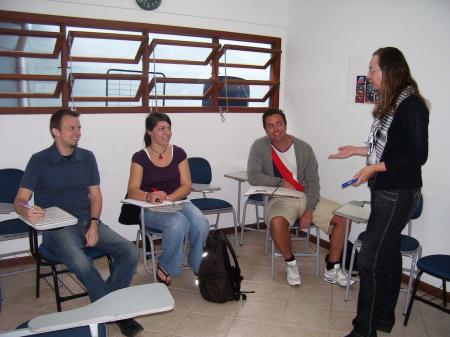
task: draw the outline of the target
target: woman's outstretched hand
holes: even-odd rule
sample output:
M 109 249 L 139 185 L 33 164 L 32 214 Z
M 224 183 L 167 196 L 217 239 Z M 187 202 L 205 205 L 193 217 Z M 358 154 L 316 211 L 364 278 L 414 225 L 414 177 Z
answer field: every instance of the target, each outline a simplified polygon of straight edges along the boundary
M 350 145 L 345 145 L 347 146 L 342 146 L 338 148 L 338 152 L 334 154 L 332 154 L 327 158 L 332 159 L 343 159 L 348 158 L 354 155 L 365 156 L 367 156 L 367 152 L 368 148 L 364 146 L 359 147 Z
M 334 154 L 332 154 L 327 158 L 332 159 L 344 159 L 352 156 L 353 154 L 354 156 L 354 146 L 348 145 L 344 146 L 342 146 L 338 148 L 338 152 Z

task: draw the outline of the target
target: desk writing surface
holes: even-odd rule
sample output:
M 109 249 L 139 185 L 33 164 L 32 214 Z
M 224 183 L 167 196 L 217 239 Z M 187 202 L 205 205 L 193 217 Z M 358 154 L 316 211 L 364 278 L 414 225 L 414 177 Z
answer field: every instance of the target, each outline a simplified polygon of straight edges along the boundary
M 349 202 L 336 209 L 333 213 L 334 215 L 338 215 L 352 220 L 353 222 L 362 223 L 367 223 L 368 220 L 370 215 L 370 209 L 369 205 L 361 206 L 354 202 Z
M 221 188 L 218 186 L 208 184 L 204 184 L 192 183 L 192 185 L 191 190 L 194 192 L 210 192 L 219 191 Z
M 241 182 L 245 182 L 248 181 L 248 176 L 247 171 L 239 171 L 230 173 L 224 175 L 224 177 L 230 178 Z
M 0 214 L 8 214 L 14 212 L 14 207 L 12 203 L 0 203 Z
M 303 198 L 305 197 L 305 193 L 292 189 L 282 187 L 266 186 L 251 186 L 247 192 L 246 191 L 245 196 L 248 196 L 254 194 L 259 194 L 275 196 L 291 197 L 298 198 Z
M 54 206 L 55 207 L 50 207 L 45 209 L 45 214 L 42 220 L 37 221 L 33 222 L 24 217 L 19 214 L 19 218 L 29 225 L 37 230 L 45 230 L 63 227 L 74 225 L 78 223 L 78 219 L 71 214 L 62 209 L 58 207 Z
M 147 201 L 140 200 L 128 198 L 127 199 L 121 200 L 121 202 L 127 204 L 131 204 L 139 207 L 158 212 L 172 212 L 179 211 L 183 209 L 181 205 L 180 204 L 190 201 L 186 199 L 185 199 L 177 201 L 173 201 L 165 200 L 162 202 L 158 204 L 153 204 Z
M 92 324 L 96 324 L 115 321 L 139 316 L 173 310 L 175 303 L 167 287 L 161 283 L 153 283 L 149 284 L 139 285 L 121 289 L 108 294 L 95 302 L 80 308 L 41 316 L 35 318 L 30 321 L 28 325 L 31 330 L 37 332 L 44 332 L 70 328 Z

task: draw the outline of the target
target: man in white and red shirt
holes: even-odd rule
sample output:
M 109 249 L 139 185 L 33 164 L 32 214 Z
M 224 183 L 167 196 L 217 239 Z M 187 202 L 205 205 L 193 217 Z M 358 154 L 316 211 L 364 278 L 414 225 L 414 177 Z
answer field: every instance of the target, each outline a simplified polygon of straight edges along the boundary
M 285 115 L 281 110 L 269 109 L 264 113 L 262 118 L 266 136 L 256 140 L 251 147 L 247 167 L 250 185 L 279 186 L 305 192 L 305 198 L 274 197 L 269 201 L 268 212 L 271 236 L 279 250 L 285 258 L 287 270 L 287 283 L 293 286 L 300 286 L 301 280 L 297 263 L 293 254 L 290 236 L 289 227 L 299 220 L 301 229 L 306 228 L 313 223 L 330 236 L 330 251 L 326 258 L 326 269 L 324 273 L 324 280 L 330 283 L 336 283 L 342 286 L 346 285 L 347 279 L 341 268 L 341 258 L 344 245 L 345 231 L 345 218 L 333 215 L 332 211 L 341 205 L 331 200 L 320 197 L 319 190 L 320 190 L 317 160 L 310 145 L 299 139 L 287 134 L 287 123 Z

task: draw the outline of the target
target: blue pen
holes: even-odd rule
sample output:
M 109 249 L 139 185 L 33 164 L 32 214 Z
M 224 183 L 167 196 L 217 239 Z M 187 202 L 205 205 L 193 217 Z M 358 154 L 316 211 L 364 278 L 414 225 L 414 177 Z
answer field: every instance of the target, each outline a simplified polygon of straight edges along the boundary
M 345 188 L 353 184 L 359 179 L 356 178 L 354 178 L 350 180 L 346 182 L 344 182 L 341 186 L 341 188 Z

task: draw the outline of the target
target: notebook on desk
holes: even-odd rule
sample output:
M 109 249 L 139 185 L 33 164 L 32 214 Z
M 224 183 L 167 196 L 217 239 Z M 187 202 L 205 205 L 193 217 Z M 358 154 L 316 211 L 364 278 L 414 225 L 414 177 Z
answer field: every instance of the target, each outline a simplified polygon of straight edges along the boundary
M 360 205 L 354 202 L 350 202 L 345 204 L 333 211 L 333 214 L 341 216 L 347 218 L 351 219 L 353 221 L 360 223 L 365 223 L 368 221 L 370 214 L 370 204 Z
M 152 210 L 150 211 L 161 212 L 173 212 L 182 210 L 182 206 L 180 204 L 189 201 L 187 200 L 174 201 L 174 202 L 166 200 L 159 204 L 153 204 L 146 201 L 139 200 L 127 198 L 128 199 L 121 200 L 122 203 L 126 203 L 138 206 L 144 208 Z
M 22 220 L 32 227 L 38 230 L 43 230 L 52 229 L 56 228 L 69 226 L 78 223 L 78 219 L 71 214 L 58 207 L 54 207 L 46 208 L 44 217 L 38 221 L 32 222 L 24 217 L 23 216 L 19 216 Z
M 277 196 L 283 196 L 288 197 L 301 198 L 306 197 L 304 193 L 299 191 L 287 188 L 282 187 L 264 186 L 253 186 L 245 193 L 245 197 L 254 194 L 259 194 Z
M 0 203 L 0 214 L 8 214 L 14 212 L 14 207 L 12 203 Z

